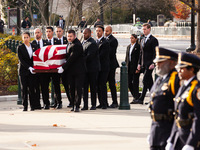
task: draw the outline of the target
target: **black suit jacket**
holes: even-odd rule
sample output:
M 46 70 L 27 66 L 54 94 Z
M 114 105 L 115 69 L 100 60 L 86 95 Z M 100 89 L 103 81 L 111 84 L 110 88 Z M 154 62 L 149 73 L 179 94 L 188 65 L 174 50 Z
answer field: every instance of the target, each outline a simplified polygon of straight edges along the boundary
M 30 57 L 26 48 L 25 44 L 21 44 L 21 46 L 20 44 L 17 50 L 17 52 L 19 60 L 19 69 L 18 67 L 19 75 L 21 76 L 25 76 L 30 74 L 30 72 L 28 68 L 31 67 L 33 67 L 33 57 L 30 58 Z M 31 45 L 33 52 L 37 49 L 36 48 L 32 43 Z
M 33 39 L 32 43 L 38 50 L 38 45 L 36 40 L 34 40 Z M 43 43 L 43 47 L 44 46 L 48 45 L 47 41 L 43 39 L 42 38 Z
M 145 68 L 149 68 L 149 67 L 153 62 L 153 61 L 155 58 L 156 53 L 155 52 L 155 47 L 159 45 L 158 42 L 158 41 L 154 36 L 150 35 L 150 36 L 147 40 L 143 47 L 142 48 L 142 43 L 143 45 L 145 39 L 146 38 L 142 39 L 141 44 L 141 48 L 140 61 L 140 65 L 143 65 L 141 66 Z
M 47 43 L 47 45 L 61 45 L 61 41 L 56 38 L 53 37 L 53 44 L 52 44 L 47 40 L 49 39 L 46 39 Z
M 117 60 L 116 55 L 118 44 L 118 42 L 116 38 L 111 34 L 107 39 L 110 44 L 110 55 L 109 53 L 110 57 L 110 69 L 117 69 L 115 68 L 119 67 L 118 61 Z
M 137 69 L 139 59 L 140 55 L 140 45 L 136 42 L 134 47 L 131 53 L 131 61 L 129 60 L 130 50 L 131 44 L 127 46 L 126 56 L 125 60 L 126 62 L 127 67 L 128 65 L 128 72 L 131 73 L 135 73 Z
M 109 71 L 110 69 L 110 60 L 109 56 L 110 50 L 109 42 L 103 37 L 99 43 L 98 46 L 100 61 L 101 68 L 100 71 Z
M 80 73 L 85 73 L 86 69 L 84 57 L 82 44 L 80 42 L 77 38 L 71 43 L 70 47 L 68 42 L 68 45 L 66 48 L 66 63 L 62 66 L 64 70 L 68 73 L 72 75 Z M 68 47 L 69 46 L 69 49 Z
M 68 41 L 66 37 L 64 35 L 62 40 L 63 40 L 63 44 L 63 45 L 68 43 Z M 62 41 L 59 40 L 57 42 L 58 44 L 54 44 L 56 45 L 60 44 L 59 43 L 62 44 Z M 58 39 L 58 38 L 57 37 L 57 39 Z
M 98 72 L 100 69 L 100 65 L 99 56 L 98 47 L 95 40 L 91 37 L 83 44 L 84 57 L 85 57 L 87 72 Z

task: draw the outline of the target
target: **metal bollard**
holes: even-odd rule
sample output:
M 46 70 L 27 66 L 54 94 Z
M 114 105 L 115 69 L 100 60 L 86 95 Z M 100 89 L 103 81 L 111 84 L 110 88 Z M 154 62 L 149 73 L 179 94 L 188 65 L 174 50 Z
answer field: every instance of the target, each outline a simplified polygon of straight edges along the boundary
M 22 105 L 22 101 L 21 92 L 21 87 L 19 75 L 18 76 L 18 96 L 17 105 Z
M 119 109 L 122 110 L 130 110 L 130 107 L 128 93 L 128 76 L 127 67 L 125 62 L 122 62 L 120 77 L 120 104 Z

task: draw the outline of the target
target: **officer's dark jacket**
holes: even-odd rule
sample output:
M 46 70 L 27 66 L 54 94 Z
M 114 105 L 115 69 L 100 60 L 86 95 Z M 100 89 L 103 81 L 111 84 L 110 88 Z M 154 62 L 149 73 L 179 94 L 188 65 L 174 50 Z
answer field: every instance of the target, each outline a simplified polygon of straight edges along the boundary
M 185 126 L 180 126 L 175 120 L 174 123 L 173 128 L 170 137 L 170 142 L 176 145 L 178 138 L 181 142 L 182 140 L 183 145 L 190 145 L 196 148 L 200 148 L 200 142 L 199 144 L 200 138 L 200 82 L 198 81 L 196 75 L 191 82 L 185 87 L 187 88 L 180 88 L 174 100 L 175 100 L 175 108 L 176 116 L 177 120 L 187 120 L 191 118 L 191 123 Z
M 169 117 L 170 120 L 154 120 L 154 117 L 153 119 L 151 127 L 150 136 L 150 146 L 165 146 L 167 140 L 170 135 L 171 130 L 173 123 L 173 117 L 174 103 L 173 99 L 178 91 L 179 87 L 179 82 L 180 82 L 177 71 L 175 69 L 171 71 L 166 78 L 161 81 L 161 77 L 158 77 L 151 90 L 151 98 L 150 107 L 151 113 L 157 114 L 160 115 L 164 115 L 168 117 Z

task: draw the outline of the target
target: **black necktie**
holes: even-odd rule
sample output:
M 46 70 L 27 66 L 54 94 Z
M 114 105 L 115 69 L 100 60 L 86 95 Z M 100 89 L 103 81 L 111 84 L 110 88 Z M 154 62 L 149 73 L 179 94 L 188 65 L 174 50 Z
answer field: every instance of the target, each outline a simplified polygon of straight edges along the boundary
M 49 40 L 50 45 L 52 45 L 51 40 Z
M 38 41 L 38 45 L 37 43 L 38 46 L 38 50 L 40 47 L 40 41 Z

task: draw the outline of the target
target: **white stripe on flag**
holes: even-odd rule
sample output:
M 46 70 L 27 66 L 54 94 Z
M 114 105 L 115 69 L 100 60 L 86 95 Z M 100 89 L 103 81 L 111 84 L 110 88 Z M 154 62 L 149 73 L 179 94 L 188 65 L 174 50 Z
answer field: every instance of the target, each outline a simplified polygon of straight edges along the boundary
M 58 46 L 54 45 L 50 48 L 48 55 L 48 59 L 52 58 L 53 56 L 53 52 L 54 54 L 55 48 Z
M 39 54 L 39 58 L 43 61 L 44 61 L 44 53 L 47 47 L 46 45 L 44 48 L 43 46 L 40 50 Z

